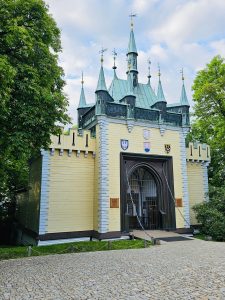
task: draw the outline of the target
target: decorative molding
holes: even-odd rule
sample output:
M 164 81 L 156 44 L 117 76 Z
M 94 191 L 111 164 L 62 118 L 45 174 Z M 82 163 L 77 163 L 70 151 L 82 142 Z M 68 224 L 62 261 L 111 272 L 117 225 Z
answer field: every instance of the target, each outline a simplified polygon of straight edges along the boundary
M 77 150 L 77 157 L 81 156 L 80 155 L 80 150 Z
M 166 130 L 165 128 L 160 126 L 159 128 L 160 132 L 160 135 L 163 136 L 164 136 L 164 134 Z
M 61 149 L 59 151 L 59 155 L 62 156 L 63 156 L 63 151 L 65 150 Z
M 209 197 L 208 194 L 209 190 L 208 185 L 208 170 L 209 162 L 205 162 L 202 166 L 203 172 L 203 183 L 204 193 L 204 197 L 205 201 L 209 201 Z
M 68 152 L 68 156 L 71 157 L 72 155 L 72 149 L 69 149 Z
M 108 168 L 109 154 L 109 150 L 108 127 L 108 123 L 105 117 L 99 119 L 99 143 L 98 148 L 99 146 L 99 163 L 98 186 L 98 232 L 101 233 L 105 233 L 108 231 L 108 227 L 109 199 L 109 172 Z
M 96 152 L 93 152 L 92 155 L 93 158 L 97 157 L 96 156 Z
M 87 158 L 88 156 L 88 151 L 85 151 L 84 153 L 84 157 Z
M 49 191 L 49 186 L 50 166 L 50 157 L 49 152 L 45 150 L 41 150 L 42 160 L 42 166 L 41 185 L 40 202 L 40 206 L 39 225 L 39 234 L 45 234 L 47 231 L 48 211 Z
M 181 154 L 180 152 L 181 158 L 181 165 L 182 185 L 182 192 L 183 204 L 184 210 L 183 208 L 184 214 L 184 218 L 185 218 L 184 222 L 184 226 L 185 228 L 189 228 L 190 226 L 190 211 L 189 202 L 188 183 L 187 169 L 186 156 L 186 150 L 185 139 L 189 130 L 188 128 L 183 128 L 181 132 L 180 133 L 180 148 Z
M 54 156 L 55 152 L 55 150 L 56 149 L 52 148 L 50 150 L 50 155 L 53 156 Z
M 133 129 L 134 125 L 134 123 L 129 121 L 127 121 L 127 128 L 129 133 L 131 133 Z

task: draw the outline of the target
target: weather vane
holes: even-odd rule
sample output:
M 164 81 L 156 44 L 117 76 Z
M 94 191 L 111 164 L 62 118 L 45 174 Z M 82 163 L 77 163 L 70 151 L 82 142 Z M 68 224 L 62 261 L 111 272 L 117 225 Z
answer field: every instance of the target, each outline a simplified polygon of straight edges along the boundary
M 84 83 L 83 74 L 83 70 L 82 72 L 82 77 L 81 81 L 82 87 Z
M 183 67 L 180 72 L 182 76 L 182 81 L 184 81 L 184 76 Z
M 113 56 L 114 64 L 113 69 L 116 69 L 117 68 L 115 64 L 116 59 L 117 55 L 117 53 L 115 49 L 115 47 L 112 52 Z
M 148 70 L 149 72 L 148 77 L 150 80 L 151 76 L 150 72 L 151 66 L 151 60 L 149 58 L 147 62 L 148 62 Z
M 104 52 L 108 51 L 107 50 L 107 48 L 104 49 L 103 46 L 102 48 L 99 52 L 101 55 L 101 63 L 102 65 L 104 60 L 103 57 Z
M 133 18 L 137 16 L 137 14 L 130 13 L 132 14 L 129 15 L 131 22 L 131 27 L 132 29 L 134 24 L 133 23 Z

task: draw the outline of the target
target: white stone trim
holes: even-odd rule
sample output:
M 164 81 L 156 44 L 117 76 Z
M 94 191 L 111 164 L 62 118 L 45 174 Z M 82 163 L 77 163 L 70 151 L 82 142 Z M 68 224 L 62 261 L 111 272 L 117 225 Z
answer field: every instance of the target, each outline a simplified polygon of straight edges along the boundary
M 185 140 L 186 136 L 189 131 L 189 129 L 187 128 L 182 128 L 182 132 L 180 132 L 180 137 L 181 165 L 182 185 L 183 206 L 184 216 L 184 227 L 186 228 L 190 228 L 190 206 L 189 202 L 188 183 L 187 167 L 186 156 L 186 149 Z
M 203 182 L 204 196 L 204 200 L 207 201 L 209 200 L 208 191 L 209 193 L 208 184 L 208 170 L 209 162 L 205 162 L 205 164 L 204 162 L 202 166 L 203 170 Z
M 47 233 L 48 210 L 49 198 L 49 185 L 50 165 L 50 156 L 49 151 L 43 150 L 41 151 L 42 159 L 42 167 L 41 182 L 41 186 L 40 205 L 39 226 L 39 234 L 43 234 Z
M 108 123 L 106 119 L 104 118 L 100 118 L 99 121 L 99 164 L 98 187 L 98 231 L 99 233 L 103 233 L 108 232 L 108 228 L 109 222 L 108 218 L 109 208 L 109 172 L 108 168 L 109 160 L 109 150 L 108 127 Z

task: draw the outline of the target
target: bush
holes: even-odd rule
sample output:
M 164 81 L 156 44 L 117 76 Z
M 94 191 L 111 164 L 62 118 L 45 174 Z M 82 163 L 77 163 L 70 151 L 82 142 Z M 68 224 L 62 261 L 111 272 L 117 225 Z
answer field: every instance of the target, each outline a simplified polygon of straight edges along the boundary
M 201 225 L 201 233 L 211 236 L 214 240 L 221 241 L 225 241 L 225 187 L 216 188 L 211 186 L 209 196 L 210 201 L 197 205 L 193 208 L 196 213 L 196 217 L 198 221 Z

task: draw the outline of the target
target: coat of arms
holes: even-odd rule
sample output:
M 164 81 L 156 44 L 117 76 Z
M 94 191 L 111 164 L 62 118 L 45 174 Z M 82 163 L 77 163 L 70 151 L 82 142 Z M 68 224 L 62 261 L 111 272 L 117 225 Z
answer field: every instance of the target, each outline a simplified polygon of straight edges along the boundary
M 121 147 L 123 150 L 127 150 L 129 146 L 129 141 L 124 139 L 121 139 L 120 143 L 121 145 Z
M 143 132 L 143 136 L 145 140 L 148 140 L 150 137 L 150 131 L 146 129 L 144 129 Z
M 149 152 L 150 150 L 150 142 L 144 142 L 144 150 L 145 152 Z
M 171 145 L 169 144 L 165 144 L 164 146 L 165 148 L 165 152 L 168 154 L 169 153 L 171 149 Z

